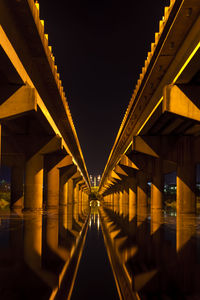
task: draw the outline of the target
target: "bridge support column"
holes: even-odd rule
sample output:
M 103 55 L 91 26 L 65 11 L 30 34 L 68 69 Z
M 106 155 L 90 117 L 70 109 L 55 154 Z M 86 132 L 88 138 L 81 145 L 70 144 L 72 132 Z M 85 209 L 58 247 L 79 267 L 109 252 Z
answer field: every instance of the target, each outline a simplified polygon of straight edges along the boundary
M 147 190 L 147 178 L 144 172 L 140 171 L 138 171 L 137 176 L 137 226 L 140 226 L 146 220 L 147 216 L 148 199 Z
M 60 185 L 59 180 L 60 182 L 59 170 L 57 167 L 53 167 L 47 174 L 47 206 L 48 208 L 53 207 L 58 207 L 59 205 L 59 191 Z
M 24 179 L 24 166 L 13 166 L 11 170 L 11 208 L 18 208 L 22 209 L 24 205 L 23 187 Z
M 127 217 L 129 212 L 129 190 L 126 186 L 123 191 L 123 204 L 122 202 L 123 208 L 123 213 L 124 217 Z
M 30 136 L 29 138 L 33 143 L 33 150 L 29 149 L 30 153 L 32 150 L 34 154 L 29 156 L 31 157 L 27 160 L 25 168 L 25 175 L 24 198 L 24 210 L 31 209 L 43 209 L 43 188 L 44 166 L 44 156 L 49 153 L 56 151 L 60 148 L 61 139 L 56 136 L 50 139 L 42 136 L 39 140 L 37 136 Z M 39 148 L 39 151 L 33 151 Z
M 137 191 L 136 178 L 132 178 L 130 182 L 129 191 L 129 221 L 130 221 L 135 217 L 136 213 L 137 201 L 136 197 Z
M 24 209 L 42 209 L 43 207 L 43 157 L 41 154 L 37 154 L 30 158 L 26 164 L 25 177 L 25 185 L 24 204 Z
M 151 188 L 151 208 L 154 209 L 161 209 L 162 207 L 163 189 L 163 183 L 162 160 L 157 159 L 154 161 L 153 168 L 153 172 Z
M 137 176 L 137 206 L 140 207 L 147 207 L 148 203 L 147 186 L 147 178 L 144 172 L 140 171 L 138 171 Z
M 60 201 L 60 205 L 66 205 L 69 203 L 73 203 L 74 191 L 74 186 L 72 177 L 77 171 L 77 170 L 76 166 L 72 165 L 69 166 L 65 167 L 64 167 L 60 169 L 60 196 L 59 194 Z
M 195 187 L 196 178 L 195 169 L 195 165 L 193 161 L 193 151 L 192 146 L 191 137 L 187 136 L 189 137 L 183 137 L 182 141 L 181 141 L 179 146 L 177 155 L 178 159 L 177 176 L 177 213 L 194 213 L 196 210 Z
M 67 202 L 71 204 L 74 202 L 74 188 L 73 179 L 70 178 L 68 181 L 68 200 Z

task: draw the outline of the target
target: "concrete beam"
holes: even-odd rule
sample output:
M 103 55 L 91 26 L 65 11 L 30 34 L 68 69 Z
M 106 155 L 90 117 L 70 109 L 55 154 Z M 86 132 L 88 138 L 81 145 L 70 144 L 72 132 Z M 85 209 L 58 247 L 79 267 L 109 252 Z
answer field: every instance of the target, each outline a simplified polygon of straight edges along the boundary
M 172 113 L 175 114 L 198 121 L 200 121 L 200 109 L 199 100 L 200 88 L 199 86 L 183 85 L 169 85 L 164 88 L 163 106 L 162 107 L 163 112 L 167 111 Z
M 25 113 L 32 111 L 37 111 L 37 95 L 35 89 L 30 87 L 26 85 L 21 87 L 5 101 L 0 105 L 0 119 L 3 119 L 13 117 L 18 117 Z
M 159 137 L 143 136 L 134 136 L 133 139 L 133 146 L 132 146 L 133 151 L 135 151 L 149 155 L 153 157 L 154 157 L 158 158 L 159 156 L 158 150 L 160 145 L 160 141 Z

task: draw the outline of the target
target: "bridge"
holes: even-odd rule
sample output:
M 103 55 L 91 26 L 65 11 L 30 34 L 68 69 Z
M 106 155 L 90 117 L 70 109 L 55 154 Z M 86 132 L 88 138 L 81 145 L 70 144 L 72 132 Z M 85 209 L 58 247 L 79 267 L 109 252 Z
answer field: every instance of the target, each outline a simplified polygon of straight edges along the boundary
M 170 6 L 165 8 L 165 14 L 159 25 L 159 31 L 155 35 L 155 42 L 151 44 L 151 50 L 148 55 L 122 122 L 112 149 L 102 176 L 99 191 L 104 196 L 106 203 L 113 204 L 116 211 L 122 212 L 122 202 L 127 204 L 125 215 L 136 207 L 136 201 L 138 209 L 147 207 L 148 197 L 147 190 L 148 182 L 151 182 L 151 208 L 162 209 L 164 174 L 176 171 L 177 191 L 176 209 L 178 213 L 189 212 L 195 212 L 196 207 L 195 196 L 195 165 L 200 162 L 199 150 L 200 144 L 199 133 L 200 123 L 199 88 L 200 76 L 200 30 L 200 6 L 198 1 L 178 1 L 170 1 Z M 134 216 L 129 215 L 130 219 Z
M 2 299 L 18 298 L 35 299 L 68 299 L 78 297 L 79 292 L 88 292 L 93 298 L 92 287 L 86 288 L 87 277 L 92 283 L 95 277 L 101 287 L 93 291 L 106 300 L 104 293 L 112 291 L 108 299 L 117 298 L 119 293 L 120 299 L 148 299 L 162 296 L 171 299 L 178 295 L 200 297 L 199 282 L 199 257 L 194 257 L 199 250 L 196 235 L 198 219 L 195 215 L 197 203 L 195 191 L 196 177 L 196 166 L 199 162 L 200 137 L 200 5 L 199 0 L 171 0 L 159 25 L 159 31 L 155 35 L 155 40 L 148 55 L 122 122 L 104 170 L 99 187 L 91 187 L 86 165 L 52 50 L 48 42 L 48 36 L 44 30 L 44 21 L 40 20 L 39 3 L 32 0 L 0 0 L 0 150 L 1 166 L 5 166 L 11 170 L 11 192 L 10 207 L 8 211 L 0 211 L 0 279 L 4 286 L 1 291 Z M 176 209 L 170 226 L 175 228 L 172 235 L 163 220 L 164 176 L 172 172 L 176 173 Z M 76 276 L 82 253 L 91 260 L 80 265 L 81 272 Z M 105 263 L 105 244 L 110 261 Z M 96 274 L 92 273 L 95 265 Z
M 87 201 L 90 190 L 90 182 L 84 159 L 60 77 L 51 48 L 48 43 L 48 36 L 44 31 L 44 21 L 40 20 L 39 13 L 39 4 L 32 1 L 12 1 L 0 1 L 0 75 L 1 79 L 0 92 L 1 96 L 0 105 L 1 145 L 1 164 L 11 169 L 11 207 L 19 207 L 25 210 L 30 210 L 54 207 L 72 202 L 74 195 L 77 202 Z

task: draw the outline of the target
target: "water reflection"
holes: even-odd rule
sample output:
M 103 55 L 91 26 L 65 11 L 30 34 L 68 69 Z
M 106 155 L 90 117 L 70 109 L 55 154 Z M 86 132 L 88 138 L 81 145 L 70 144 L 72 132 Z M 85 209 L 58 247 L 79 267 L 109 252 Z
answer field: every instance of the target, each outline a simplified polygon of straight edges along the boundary
M 72 279 L 74 271 L 70 264 L 71 260 L 75 257 L 74 253 L 81 242 L 82 235 L 81 234 L 86 225 L 87 216 L 89 211 L 87 207 L 83 207 L 80 214 L 78 205 L 70 205 L 64 207 L 61 209 L 54 209 L 48 210 L 43 213 L 39 212 L 26 212 L 5 210 L 0 212 L 0 274 L 1 278 L 0 289 L 0 299 L 44 299 L 54 299 L 58 293 L 62 290 L 62 283 L 67 275 L 69 283 Z M 62 297 L 66 298 L 65 290 Z M 70 275 L 68 270 L 70 266 Z
M 115 266 L 120 285 L 123 290 L 124 282 L 126 282 L 126 289 L 130 288 L 133 293 L 133 297 L 139 297 L 142 299 L 200 299 L 200 288 L 199 284 L 200 274 L 200 246 L 200 220 L 196 214 L 176 214 L 173 210 L 149 209 L 145 206 L 137 207 L 130 208 L 128 218 L 122 213 L 117 213 L 114 209 L 103 207 L 102 212 L 103 220 L 106 231 L 111 241 L 110 247 L 113 249 L 113 255 L 117 260 Z M 121 212 L 126 210 L 121 202 Z

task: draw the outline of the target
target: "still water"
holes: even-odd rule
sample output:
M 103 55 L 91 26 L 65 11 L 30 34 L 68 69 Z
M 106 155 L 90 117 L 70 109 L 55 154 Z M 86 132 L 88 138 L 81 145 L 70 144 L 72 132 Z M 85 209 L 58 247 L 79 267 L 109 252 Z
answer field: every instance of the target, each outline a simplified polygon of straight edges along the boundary
M 42 213 L 33 213 L 4 210 L 0 211 L 0 299 L 12 300 L 19 299 L 68 299 L 68 295 L 72 295 L 72 299 L 104 299 L 115 300 L 119 299 L 118 291 L 123 299 L 182 299 L 200 299 L 200 215 L 189 214 L 176 215 L 175 210 L 157 210 L 151 211 L 145 208 L 138 210 L 129 211 L 125 207 L 122 214 L 113 211 L 113 207 L 100 207 L 100 214 L 96 211 L 90 211 L 87 206 L 80 212 L 76 204 L 67 206 L 58 210 L 49 210 Z M 80 259 L 79 269 L 77 263 Z
M 105 229 L 109 237 L 114 255 L 123 267 L 118 271 L 119 283 L 123 289 L 124 281 L 126 281 L 127 285 L 135 294 L 135 299 L 178 299 L 182 300 L 187 299 L 200 299 L 200 216 L 195 214 L 184 214 L 176 215 L 175 210 L 171 209 L 165 210 L 149 210 L 145 207 L 138 209 L 134 208 L 131 212 L 127 210 L 127 207 L 123 207 L 123 214 L 119 214 L 119 212 L 113 211 L 113 207 L 106 207 L 102 212 L 105 225 Z M 122 298 L 128 299 L 126 296 Z
M 115 300 L 119 299 L 117 290 L 109 261 L 104 243 L 102 232 L 100 224 L 100 217 L 98 211 L 94 209 L 92 209 L 89 222 L 89 226 L 85 244 L 74 288 L 72 296 L 72 300 L 85 299 L 90 300 L 99 300 L 103 299 L 108 300 Z
M 80 245 L 82 241 L 82 236 L 87 224 L 88 208 L 83 209 L 83 213 L 78 213 L 78 207 L 75 205 L 68 205 L 59 210 L 49 210 L 43 213 L 37 212 L 33 213 L 29 212 L 23 213 L 19 211 L 10 212 L 9 210 L 0 211 L 0 274 L 1 278 L 0 283 L 0 299 L 6 300 L 25 299 L 65 299 L 70 290 L 71 286 L 67 286 L 73 282 L 74 268 L 70 264 L 74 256 L 78 256 L 76 250 Z M 66 276 L 68 279 L 66 284 L 65 280 Z M 63 289 L 63 282 L 65 285 Z

